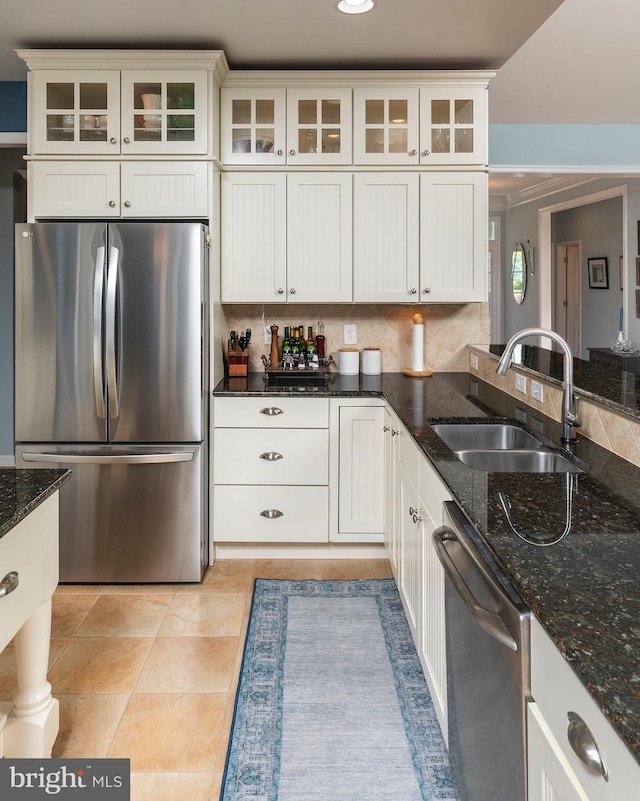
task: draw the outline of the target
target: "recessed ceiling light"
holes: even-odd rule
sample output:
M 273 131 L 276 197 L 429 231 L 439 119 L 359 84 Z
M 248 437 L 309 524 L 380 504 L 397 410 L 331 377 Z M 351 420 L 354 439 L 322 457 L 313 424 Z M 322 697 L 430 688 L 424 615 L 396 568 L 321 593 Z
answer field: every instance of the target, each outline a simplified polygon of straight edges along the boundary
M 359 14 L 367 12 L 373 9 L 374 5 L 373 0 L 340 0 L 337 6 L 338 10 L 347 14 Z

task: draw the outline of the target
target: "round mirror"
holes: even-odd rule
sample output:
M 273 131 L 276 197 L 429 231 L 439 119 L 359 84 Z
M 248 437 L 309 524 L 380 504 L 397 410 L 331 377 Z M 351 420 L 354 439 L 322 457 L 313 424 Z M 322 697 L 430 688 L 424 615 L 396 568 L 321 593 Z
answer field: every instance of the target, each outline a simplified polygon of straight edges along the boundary
M 512 255 L 512 287 L 514 299 L 517 304 L 522 304 L 525 298 L 527 279 L 527 260 L 524 246 L 519 242 L 515 248 Z

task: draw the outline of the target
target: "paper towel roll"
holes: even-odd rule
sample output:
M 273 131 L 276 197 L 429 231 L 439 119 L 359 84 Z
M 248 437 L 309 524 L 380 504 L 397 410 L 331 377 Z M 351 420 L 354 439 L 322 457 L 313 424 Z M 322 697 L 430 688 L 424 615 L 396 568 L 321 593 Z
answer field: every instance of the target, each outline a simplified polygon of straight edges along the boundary
M 362 356 L 362 373 L 365 375 L 379 375 L 381 372 L 381 352 L 379 348 L 364 348 Z
M 359 375 L 359 350 L 355 348 L 344 348 L 339 350 L 339 373 L 342 375 Z
M 418 372 L 424 370 L 424 327 L 422 315 L 414 315 L 412 330 L 412 370 Z

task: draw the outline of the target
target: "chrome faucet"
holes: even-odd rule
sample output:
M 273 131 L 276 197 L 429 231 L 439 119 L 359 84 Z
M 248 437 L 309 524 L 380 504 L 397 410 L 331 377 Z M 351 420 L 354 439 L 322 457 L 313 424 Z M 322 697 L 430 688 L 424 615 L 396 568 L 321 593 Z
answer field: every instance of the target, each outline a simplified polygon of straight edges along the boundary
M 505 376 L 511 364 L 511 357 L 516 344 L 527 337 L 536 336 L 542 336 L 550 338 L 559 345 L 563 353 L 563 365 L 564 369 L 563 378 L 562 426 L 562 441 L 566 443 L 575 443 L 577 439 L 573 429 L 581 426 L 582 422 L 577 414 L 578 400 L 574 395 L 573 372 L 573 356 L 570 348 L 565 339 L 553 331 L 541 328 L 527 328 L 513 335 L 508 342 L 498 364 L 496 371 L 499 375 Z

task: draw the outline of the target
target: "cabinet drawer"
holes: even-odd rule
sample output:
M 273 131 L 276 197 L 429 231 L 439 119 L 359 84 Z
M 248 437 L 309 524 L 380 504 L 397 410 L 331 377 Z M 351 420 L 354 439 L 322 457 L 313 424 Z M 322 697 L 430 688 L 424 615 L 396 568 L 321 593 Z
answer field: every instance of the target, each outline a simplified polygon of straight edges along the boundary
M 215 427 L 268 428 L 328 428 L 329 414 L 329 398 L 288 398 L 265 396 L 248 398 L 228 397 L 216 398 L 214 404 L 214 423 Z
M 328 429 L 241 429 L 221 428 L 214 431 L 214 479 L 216 484 L 277 484 L 326 485 L 328 481 Z
M 266 486 L 215 486 L 214 491 L 214 517 L 213 540 L 219 542 L 328 542 L 328 487 Z M 280 516 L 268 517 L 260 514 L 269 510 L 280 512 Z
M 531 684 L 532 696 L 549 728 L 584 789 L 590 801 L 636 801 L 640 784 L 640 767 L 605 717 L 601 710 L 538 622 L 532 618 L 531 625 Z M 584 720 L 597 744 L 609 774 L 608 781 L 584 764 L 573 751 L 568 740 L 569 712 L 576 713 Z
M 0 651 L 6 646 L 41 602 L 50 596 L 57 583 L 58 549 L 57 528 L 57 497 L 53 496 L 38 507 L 26 518 L 20 522 L 0 540 L 0 581 L 10 572 L 18 573 L 18 586 L 11 593 L 0 598 Z

